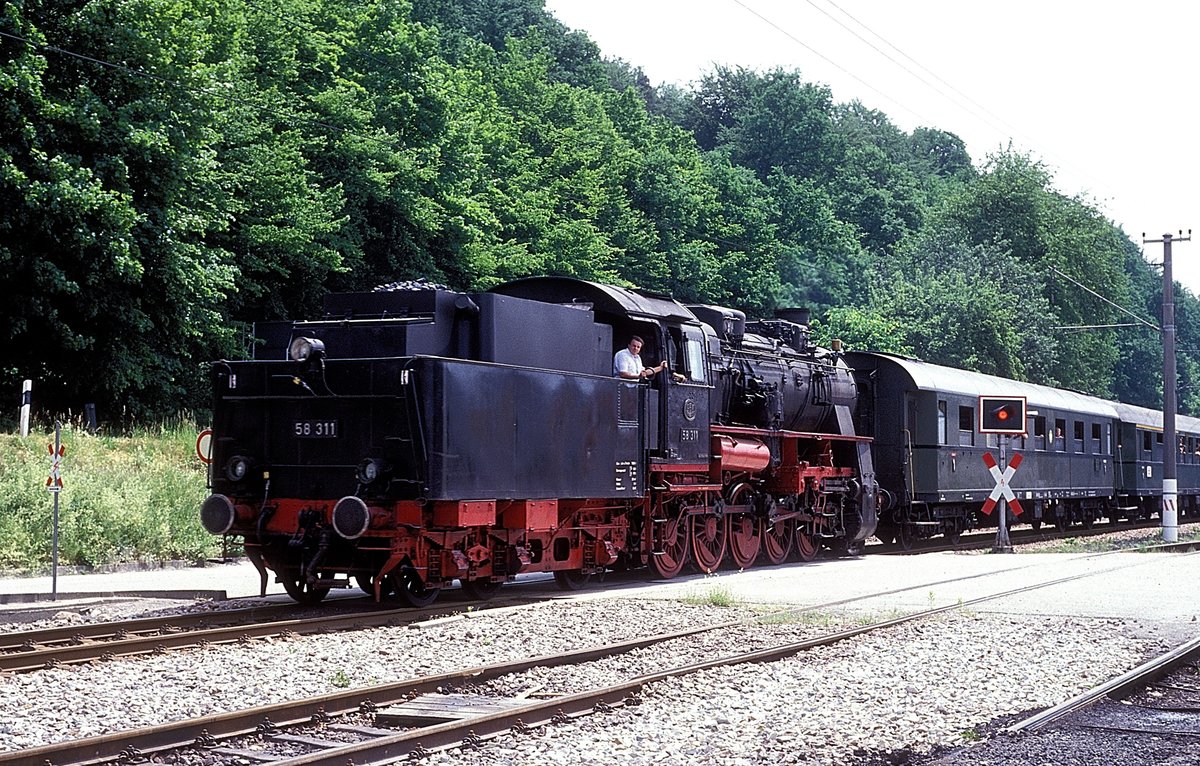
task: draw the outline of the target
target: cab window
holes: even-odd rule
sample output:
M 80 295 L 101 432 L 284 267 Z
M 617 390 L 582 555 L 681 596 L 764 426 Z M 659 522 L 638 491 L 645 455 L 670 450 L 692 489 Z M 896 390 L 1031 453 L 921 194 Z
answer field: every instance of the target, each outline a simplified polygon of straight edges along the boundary
M 706 379 L 706 373 L 704 361 L 704 350 L 702 336 L 689 334 L 685 338 L 686 374 L 691 382 L 704 383 Z

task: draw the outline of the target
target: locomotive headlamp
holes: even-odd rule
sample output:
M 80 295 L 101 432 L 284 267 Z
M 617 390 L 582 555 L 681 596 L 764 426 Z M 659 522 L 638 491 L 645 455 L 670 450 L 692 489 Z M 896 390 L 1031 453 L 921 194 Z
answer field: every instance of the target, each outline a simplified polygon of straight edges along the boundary
M 325 347 L 323 341 L 313 338 L 298 336 L 293 339 L 289 346 L 289 356 L 293 361 L 302 362 L 311 358 L 316 359 L 324 355 Z
M 357 477 L 360 484 L 369 484 L 377 480 L 384 472 L 384 466 L 381 460 L 369 458 L 362 461 L 357 468 Z
M 240 455 L 235 455 L 227 461 L 225 469 L 225 474 L 228 479 L 235 482 L 243 480 L 250 471 L 251 461 L 248 457 Z

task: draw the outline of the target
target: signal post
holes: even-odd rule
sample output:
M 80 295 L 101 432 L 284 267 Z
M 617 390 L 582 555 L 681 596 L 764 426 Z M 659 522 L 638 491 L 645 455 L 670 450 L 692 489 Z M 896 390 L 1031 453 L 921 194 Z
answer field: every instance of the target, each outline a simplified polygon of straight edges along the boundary
M 990 514 L 998 503 L 999 509 L 997 537 L 992 549 L 994 553 L 1013 553 L 1008 530 L 1007 513 L 1009 503 L 1018 517 L 1023 511 L 1010 485 L 1012 477 L 1022 461 L 1022 456 L 1017 452 L 1009 463 L 1006 453 L 1009 439 L 1012 435 L 1024 435 L 1026 431 L 1027 401 L 1025 397 L 997 396 L 980 395 L 978 402 L 979 433 L 999 435 L 1000 462 L 996 462 L 988 452 L 982 458 L 997 483 L 982 508 L 983 514 Z

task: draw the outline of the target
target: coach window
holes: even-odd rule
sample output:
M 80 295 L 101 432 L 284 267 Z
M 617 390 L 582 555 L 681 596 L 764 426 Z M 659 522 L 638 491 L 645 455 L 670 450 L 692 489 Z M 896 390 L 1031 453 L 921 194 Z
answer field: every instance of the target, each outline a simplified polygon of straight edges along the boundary
M 974 408 L 959 406 L 959 442 L 960 446 L 973 446 L 975 442 L 974 437 L 975 433 Z
M 1046 428 L 1046 418 L 1043 416 L 1036 416 L 1033 420 L 1034 449 L 1043 451 L 1047 449 Z
M 1112 455 L 1111 424 L 1105 424 L 1104 454 L 1108 455 Z
M 1150 453 L 1152 449 L 1152 433 L 1148 431 L 1143 431 L 1143 437 L 1142 441 L 1143 443 L 1142 448 L 1145 453 Z
M 1085 448 L 1084 443 L 1085 425 L 1082 421 L 1074 421 L 1073 428 L 1074 451 L 1077 453 L 1085 453 Z
M 938 400 L 938 443 L 943 445 L 948 444 L 947 429 L 947 403 L 943 400 Z
M 1055 419 L 1054 445 L 1053 449 L 1057 451 L 1066 451 L 1066 443 L 1065 439 L 1066 423 L 1066 419 Z
M 1093 423 L 1091 426 L 1091 431 L 1092 447 L 1091 451 L 1095 454 L 1102 454 L 1104 451 L 1101 445 L 1101 424 L 1097 423 Z

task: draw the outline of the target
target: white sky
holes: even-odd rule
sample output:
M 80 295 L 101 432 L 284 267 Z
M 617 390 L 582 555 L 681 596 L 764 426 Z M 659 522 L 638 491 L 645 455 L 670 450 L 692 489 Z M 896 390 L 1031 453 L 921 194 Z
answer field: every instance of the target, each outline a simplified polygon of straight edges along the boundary
M 1195 39 L 1200 32 L 1200 4 L 1171 0 L 1129 2 L 1069 0 L 1011 0 L 987 3 L 951 0 L 546 0 L 546 8 L 568 27 L 586 31 L 606 57 L 620 58 L 642 69 L 654 84 L 692 82 L 718 64 L 765 70 L 776 66 L 799 70 L 805 80 L 829 85 L 837 102 L 856 100 L 884 112 L 903 131 L 928 125 L 960 135 L 978 166 L 988 154 L 1010 144 L 1039 158 L 1054 175 L 1059 192 L 1085 197 L 1137 241 L 1196 227 L 1197 241 L 1173 246 L 1174 276 L 1195 294 L 1200 294 L 1200 145 L 1196 116 L 1200 69 Z M 1145 245 L 1149 260 L 1161 262 L 1162 245 Z

